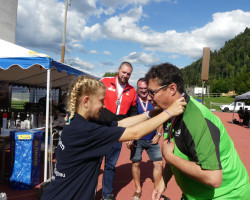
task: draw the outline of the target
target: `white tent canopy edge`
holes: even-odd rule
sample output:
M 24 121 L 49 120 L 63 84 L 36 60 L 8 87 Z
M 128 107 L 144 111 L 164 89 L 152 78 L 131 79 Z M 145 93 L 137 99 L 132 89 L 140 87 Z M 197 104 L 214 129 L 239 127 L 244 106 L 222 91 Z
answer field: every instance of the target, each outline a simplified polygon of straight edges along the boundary
M 44 169 L 44 181 L 48 180 L 47 179 L 48 147 L 49 123 L 49 113 L 50 95 L 51 85 L 54 87 L 59 87 L 63 89 L 67 89 L 69 83 L 75 76 L 82 75 L 88 75 L 99 79 L 99 77 L 77 68 L 55 61 L 47 55 L 35 52 L 20 46 L 11 43 L 0 39 L 0 81 L 11 83 L 14 83 L 22 85 L 31 85 L 37 87 L 46 87 L 47 91 L 46 100 L 45 137 Z

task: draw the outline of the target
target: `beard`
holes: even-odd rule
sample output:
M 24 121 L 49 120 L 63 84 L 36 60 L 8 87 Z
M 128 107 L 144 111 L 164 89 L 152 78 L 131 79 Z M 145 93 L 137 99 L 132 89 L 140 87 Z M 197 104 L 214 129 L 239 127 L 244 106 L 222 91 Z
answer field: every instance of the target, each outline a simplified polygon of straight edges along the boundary
M 126 79 L 118 76 L 118 82 L 123 85 L 127 83 L 129 81 Z

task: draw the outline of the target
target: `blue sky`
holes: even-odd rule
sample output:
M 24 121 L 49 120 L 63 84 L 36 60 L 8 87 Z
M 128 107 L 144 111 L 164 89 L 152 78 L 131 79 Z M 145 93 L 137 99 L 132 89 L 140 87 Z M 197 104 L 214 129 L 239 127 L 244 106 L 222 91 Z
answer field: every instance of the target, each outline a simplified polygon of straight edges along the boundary
M 233 38 L 240 33 L 243 32 L 246 27 L 250 27 L 250 3 L 246 0 L 212 0 L 208 1 L 192 0 L 69 0 L 71 6 L 68 7 L 67 20 L 66 45 L 65 63 L 78 67 L 96 75 L 102 76 L 106 72 L 115 72 L 122 61 L 130 61 L 134 67 L 130 82 L 134 86 L 136 81 L 146 73 L 150 66 L 164 62 L 170 62 L 181 68 L 186 66 L 198 59 L 202 57 L 203 47 L 210 47 L 212 51 L 220 49 L 226 41 Z M 30 49 L 50 55 L 55 60 L 60 61 L 63 32 L 65 0 L 19 0 L 18 5 L 16 43 Z

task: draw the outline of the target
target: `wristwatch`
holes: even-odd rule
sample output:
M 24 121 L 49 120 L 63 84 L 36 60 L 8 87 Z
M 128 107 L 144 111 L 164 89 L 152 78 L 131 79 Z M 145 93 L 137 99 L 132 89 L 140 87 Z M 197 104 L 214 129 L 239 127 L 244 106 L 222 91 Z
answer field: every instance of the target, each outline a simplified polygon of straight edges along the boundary
M 158 132 L 157 132 L 157 136 L 158 134 L 161 138 L 162 134 Z

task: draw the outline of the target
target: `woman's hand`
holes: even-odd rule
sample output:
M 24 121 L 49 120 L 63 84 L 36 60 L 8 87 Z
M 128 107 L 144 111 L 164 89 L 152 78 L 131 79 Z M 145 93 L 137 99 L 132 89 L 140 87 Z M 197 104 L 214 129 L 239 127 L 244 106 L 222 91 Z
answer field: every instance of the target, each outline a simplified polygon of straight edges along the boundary
M 187 103 L 185 101 L 184 97 L 182 97 L 178 99 L 173 103 L 171 105 L 167 110 L 172 116 L 177 116 L 183 113 L 185 109 L 185 107 Z

